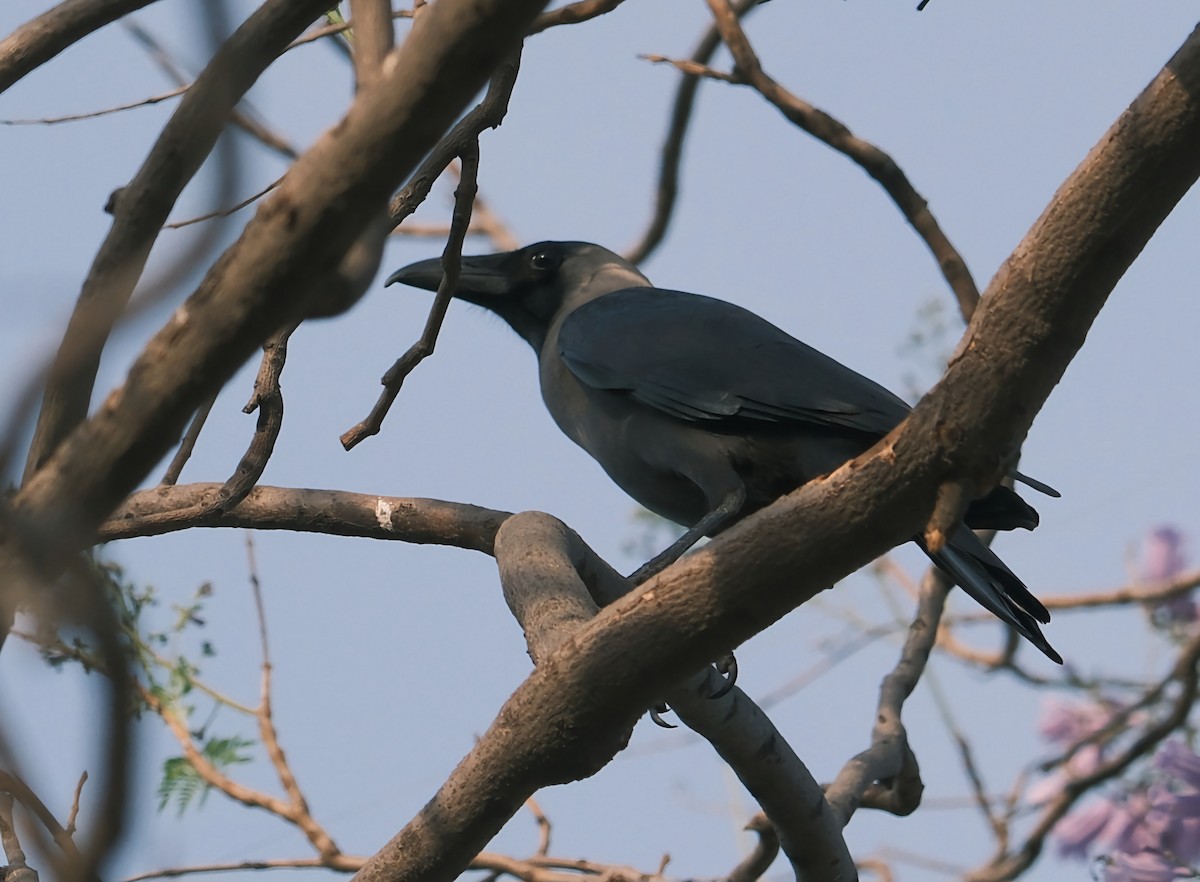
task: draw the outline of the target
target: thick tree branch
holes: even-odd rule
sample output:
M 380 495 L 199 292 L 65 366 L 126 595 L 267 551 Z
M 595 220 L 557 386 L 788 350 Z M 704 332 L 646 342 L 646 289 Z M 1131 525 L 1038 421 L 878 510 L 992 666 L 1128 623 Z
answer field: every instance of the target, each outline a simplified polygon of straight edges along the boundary
M 160 458 L 198 404 L 234 372 L 272 332 L 332 301 L 346 306 L 365 290 L 376 269 L 367 259 L 348 269 L 342 266 L 360 234 L 380 217 L 380 204 L 442 134 L 504 56 L 509 53 L 545 0 L 444 0 L 423 13 L 403 47 L 386 60 L 379 81 L 359 94 L 345 119 L 302 156 L 272 198 L 261 207 L 240 238 L 212 268 L 203 283 L 151 341 L 135 363 L 124 386 L 110 396 L 94 417 L 76 430 L 12 500 L 22 523 L 21 537 L 55 537 L 60 547 L 42 550 L 41 565 L 53 571 L 67 550 L 88 544 L 96 527 Z M 8 542 L 0 556 L 0 583 L 5 583 L 18 555 L 31 553 L 34 544 Z
M 664 697 L 687 726 L 710 742 L 758 802 L 778 833 L 768 838 L 777 850 L 781 844 L 800 882 L 848 881 L 855 878 L 854 864 L 841 833 L 841 824 L 825 799 L 824 792 L 764 712 L 736 686 L 714 699 L 723 684 L 711 666 L 705 668 L 665 691 Z M 599 606 L 614 602 L 628 593 L 633 585 L 601 559 L 572 531 L 554 517 L 530 511 L 508 519 L 497 534 L 495 553 L 506 598 L 523 631 L 537 665 L 596 614 Z M 458 812 L 470 812 L 475 790 L 462 788 L 463 802 Z
M 129 13 L 149 5 L 156 0 L 67 0 L 26 23 L 0 42 L 0 94 L 40 65 L 50 60 L 62 51 L 100 28 Z
M 101 353 L 114 323 L 125 308 L 140 277 L 152 247 L 180 193 L 209 155 L 238 101 L 289 42 L 324 9 L 328 0 L 268 0 L 228 39 L 185 95 L 133 179 L 110 200 L 114 222 L 94 259 L 52 367 L 26 465 L 25 480 L 40 467 L 67 434 L 86 417 Z
M 198 527 L 236 527 L 260 530 L 282 530 L 454 546 L 491 554 L 497 529 L 511 514 L 466 504 L 427 499 L 392 497 L 328 490 L 257 486 L 235 507 L 222 511 L 211 504 L 223 486 L 220 482 L 173 486 L 164 485 L 132 494 L 97 531 L 97 542 L 163 534 Z

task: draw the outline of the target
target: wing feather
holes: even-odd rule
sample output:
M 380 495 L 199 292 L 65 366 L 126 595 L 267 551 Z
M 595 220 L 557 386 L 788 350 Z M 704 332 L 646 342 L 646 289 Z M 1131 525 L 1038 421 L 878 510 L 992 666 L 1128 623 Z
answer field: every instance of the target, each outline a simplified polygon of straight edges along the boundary
M 559 353 L 571 371 L 592 388 L 629 391 L 637 400 L 679 419 L 716 424 L 740 419 L 771 423 L 799 423 L 841 427 L 878 436 L 887 433 L 907 415 L 909 406 L 884 388 L 803 343 L 753 313 L 720 300 L 682 292 L 644 287 L 614 291 L 579 307 L 564 320 L 558 336 Z

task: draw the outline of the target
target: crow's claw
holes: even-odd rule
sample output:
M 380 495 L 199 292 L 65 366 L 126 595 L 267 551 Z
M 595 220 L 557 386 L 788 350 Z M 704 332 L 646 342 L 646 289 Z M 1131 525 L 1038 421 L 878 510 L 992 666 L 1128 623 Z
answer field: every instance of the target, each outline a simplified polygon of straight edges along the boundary
M 709 696 L 710 700 L 723 697 L 731 691 L 736 683 L 738 671 L 737 662 L 733 653 L 727 653 L 716 661 L 715 666 L 716 670 L 723 677 L 723 684 L 719 689 Z
M 669 723 L 662 718 L 661 714 L 665 713 L 670 711 L 670 707 L 664 702 L 660 702 L 650 709 L 649 715 L 654 724 L 662 728 L 671 729 L 677 728 L 677 726 Z

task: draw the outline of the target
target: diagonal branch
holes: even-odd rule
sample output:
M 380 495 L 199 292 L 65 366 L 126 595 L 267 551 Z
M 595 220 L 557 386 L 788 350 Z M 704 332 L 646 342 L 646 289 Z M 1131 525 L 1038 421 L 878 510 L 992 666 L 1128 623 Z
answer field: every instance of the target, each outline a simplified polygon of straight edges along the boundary
M 126 384 L 68 438 L 13 499 L 14 508 L 25 523 L 25 536 L 54 536 L 68 548 L 86 545 L 93 530 L 159 459 L 200 401 L 225 382 L 271 333 L 333 300 L 346 307 L 363 292 L 377 268 L 366 262 L 347 272 L 342 263 L 361 233 L 380 217 L 379 202 L 412 170 L 512 47 L 545 0 L 447 0 L 429 8 L 375 85 L 360 92 L 346 118 L 299 159 L 289 175 L 189 299 L 147 345 L 131 369 Z M 9 541 L 0 552 L 0 576 L 33 546 Z M 62 548 L 37 559 L 51 572 L 63 557 Z
M 478 190 L 479 145 L 477 140 L 472 140 L 465 147 L 460 158 L 462 171 L 459 184 L 455 191 L 451 226 L 442 257 L 443 276 L 440 282 L 421 337 L 388 369 L 381 380 L 384 390 L 366 418 L 344 433 L 339 440 L 348 451 L 366 438 L 378 433 L 387 414 L 398 396 L 404 381 L 421 362 L 433 353 L 450 301 L 456 290 L 460 276 L 463 244 L 469 229 L 473 207 Z
M 322 11 L 328 0 L 268 0 L 226 41 L 184 97 L 131 182 L 112 199 L 113 224 L 94 259 L 50 373 L 26 467 L 25 480 L 40 467 L 71 430 L 86 417 L 101 352 L 115 322 L 124 309 L 144 269 L 151 249 L 177 198 L 214 147 L 234 106 L 285 46 Z
M 735 59 L 738 75 L 772 104 L 789 120 L 804 131 L 851 159 L 880 184 L 932 253 L 957 300 L 961 312 L 969 322 L 979 299 L 979 293 L 965 262 L 941 229 L 924 199 L 915 189 L 892 157 L 873 144 L 854 135 L 843 123 L 794 95 L 764 72 L 760 63 L 738 21 L 738 17 L 729 0 L 707 0 L 722 37 Z
M 67 48 L 95 31 L 129 13 L 149 5 L 155 0 L 66 0 L 46 12 L 26 23 L 0 42 L 0 93 Z
M 470 149 L 484 129 L 498 127 L 504 120 L 520 66 L 520 48 L 499 64 L 489 83 L 487 91 L 480 103 L 461 119 L 425 159 L 404 187 L 390 200 L 389 213 L 392 225 L 396 226 L 415 211 L 428 195 L 435 181 L 452 162 Z
M 663 695 L 682 720 L 714 747 L 758 802 L 774 829 L 768 840 L 777 851 L 782 844 L 799 882 L 853 878 L 853 861 L 841 833 L 841 825 L 814 778 L 764 712 L 736 686 L 717 696 L 721 681 L 709 665 L 670 688 Z M 531 656 L 538 665 L 596 615 L 597 604 L 606 605 L 626 595 L 633 585 L 598 557 L 575 533 L 556 519 L 540 513 L 528 512 L 507 519 L 496 537 L 495 553 L 506 600 L 525 633 Z M 465 798 L 474 801 L 474 790 L 462 789 Z M 590 775 L 587 765 L 577 771 Z M 607 751 L 607 741 L 597 749 Z
M 625 252 L 625 257 L 632 263 L 641 264 L 658 248 L 664 238 L 672 218 L 678 195 L 680 169 L 684 145 L 700 83 L 700 76 L 685 71 L 678 87 L 672 109 L 668 131 L 661 150 L 659 178 L 656 190 L 654 211 L 647 228 L 638 242 Z M 702 67 L 706 65 L 721 44 L 720 33 L 715 25 L 711 25 L 694 49 L 689 63 Z M 760 0 L 736 0 L 733 13 L 740 18 L 753 11 Z

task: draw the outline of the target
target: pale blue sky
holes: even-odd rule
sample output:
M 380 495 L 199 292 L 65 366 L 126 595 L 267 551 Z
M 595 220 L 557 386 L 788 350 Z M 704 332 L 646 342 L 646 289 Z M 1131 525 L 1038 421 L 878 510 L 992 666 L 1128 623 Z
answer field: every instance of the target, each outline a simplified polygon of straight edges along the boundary
M 1194 2 L 933 2 L 919 15 L 908 2 L 776 0 L 758 10 L 747 28 L 769 74 L 890 152 L 923 195 L 983 286 L 1073 167 L 1193 28 Z M 529 669 L 520 633 L 503 604 L 491 559 L 470 552 L 320 537 L 256 535 L 277 671 L 276 709 L 284 746 L 317 816 L 349 852 L 371 853 L 427 800 Z M 632 503 L 552 425 L 538 398 L 532 353 L 497 320 L 465 305 L 452 307 L 436 355 L 410 378 L 382 433 L 347 455 L 337 440 L 374 402 L 379 375 L 420 331 L 429 296 L 378 285 L 349 316 L 304 327 L 293 339 L 284 378 L 285 428 L 263 483 L 442 498 L 514 510 L 541 509 L 561 517 L 619 568 L 633 569 L 621 543 L 636 532 Z M 878 187 L 849 162 L 800 133 L 747 88 L 704 84 L 683 167 L 683 194 L 670 238 L 644 269 L 657 284 L 732 299 L 897 391 L 914 365 L 901 351 L 923 303 L 951 298 L 928 253 Z M 1063 500 L 1037 499 L 1042 528 L 998 539 L 996 549 L 1037 593 L 1083 590 L 1121 583 L 1130 545 L 1161 521 L 1198 536 L 1195 388 L 1198 313 L 1194 267 L 1200 200 L 1189 194 L 1127 275 L 1029 435 L 1022 468 L 1061 489 Z M 506 124 L 482 139 L 481 191 L 522 240 L 584 239 L 623 249 L 645 225 L 676 73 L 638 60 L 638 53 L 687 55 L 708 18 L 702 2 L 631 0 L 603 19 L 531 39 Z M 7 309 L 0 330 L 4 406 L 51 347 L 108 224 L 104 200 L 133 174 L 174 103 L 88 122 L 0 129 L 3 162 L 0 283 Z M 640 723 L 631 748 L 592 780 L 538 796 L 555 823 L 554 853 L 653 869 L 667 851 L 672 875 L 718 876 L 736 863 L 749 804 L 706 746 Z M 184 601 L 201 581 L 214 582 L 207 632 L 220 653 L 204 670 L 218 686 L 250 702 L 257 692 L 257 643 L 241 535 L 228 530 L 125 542 L 112 553 L 168 600 Z M 310 855 L 303 841 L 282 824 L 214 797 L 182 820 L 152 811 L 158 764 L 177 750 L 158 725 L 143 726 L 137 821 L 112 877 L 173 864 Z M 26 647 L 7 646 L 0 667 L 0 713 L 39 793 L 62 816 L 79 770 L 90 766 L 88 708 L 79 676 L 44 672 Z M 908 820 L 863 812 L 847 829 L 852 852 L 864 857 L 889 844 L 972 867 L 990 854 L 988 835 L 975 811 L 935 809 L 938 801 L 968 793 L 926 683 L 906 709 L 911 741 L 922 764 L 930 805 Z M 121 28 L 108 27 L 0 96 L 0 119 L 90 111 L 166 90 L 169 85 Z M 883 639 L 771 710 L 773 718 L 822 781 L 868 742 L 877 683 L 896 657 L 896 643 Z M 1032 726 L 1041 696 L 1001 678 L 983 678 L 936 658 L 932 668 L 994 789 L 1003 791 L 1039 748 Z M 742 688 L 761 697 L 811 665 L 854 616 L 874 623 L 890 616 L 873 579 L 857 575 L 739 649 Z M 318 44 L 290 53 L 250 96 L 265 120 L 303 147 L 341 115 L 351 84 L 341 56 Z M 1046 633 L 1079 669 L 1150 676 L 1162 671 L 1168 654 L 1133 615 L 1058 615 Z M 221 398 L 183 480 L 222 480 L 236 464 L 254 425 L 241 411 L 253 375 L 246 369 Z M 195 21 L 187 4 L 166 0 L 138 16 L 196 69 Z M 164 312 L 121 331 L 100 387 L 108 389 Z M 532 823 L 519 815 L 492 848 L 525 855 L 537 844 Z M 279 176 L 280 162 L 250 146 L 246 194 Z M 439 252 L 438 241 L 392 243 L 383 270 Z M 19 0 L 0 6 L 3 34 L 49 4 Z M 1044 864 L 1029 879 L 1088 878 L 1085 866 Z M 437 190 L 421 217 L 448 217 L 448 189 Z M 188 191 L 176 217 L 201 211 L 203 182 Z M 901 880 L 942 878 L 928 870 L 897 864 Z M 991 625 L 963 634 L 990 647 L 1000 632 Z M 252 736 L 252 728 L 222 715 L 216 727 Z M 924 558 L 907 548 L 897 558 L 916 574 Z M 168 253 L 189 233 L 165 232 L 160 245 Z M 252 784 L 269 782 L 265 765 L 245 770 Z

